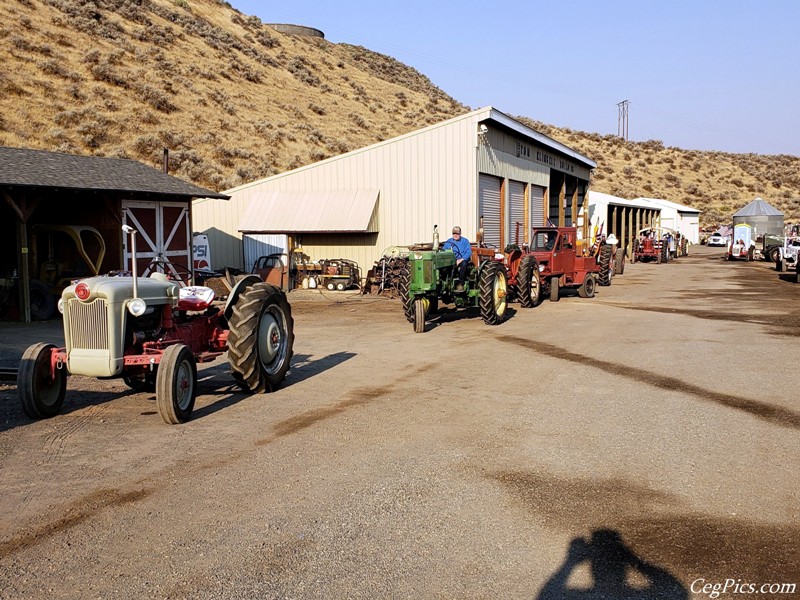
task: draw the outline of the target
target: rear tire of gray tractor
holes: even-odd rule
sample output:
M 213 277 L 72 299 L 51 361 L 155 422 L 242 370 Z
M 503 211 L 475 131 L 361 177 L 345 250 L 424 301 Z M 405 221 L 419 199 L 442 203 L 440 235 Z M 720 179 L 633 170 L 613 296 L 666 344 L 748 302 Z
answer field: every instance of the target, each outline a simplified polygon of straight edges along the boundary
M 407 259 L 401 262 L 399 279 L 397 287 L 403 307 L 405 318 L 413 324 L 415 322 L 414 311 L 414 299 L 409 295 L 410 279 L 410 272 Z
M 424 299 L 420 298 L 416 298 L 413 304 L 414 316 L 414 320 L 413 324 L 415 333 L 423 333 L 425 330 L 425 306 Z
M 239 297 L 229 318 L 228 357 L 234 379 L 245 392 L 258 393 L 275 391 L 284 380 L 292 359 L 294 335 L 291 309 L 284 292 L 277 287 L 267 283 L 256 283 L 245 290 Z
M 28 417 L 35 420 L 53 417 L 60 412 L 65 395 L 67 374 L 65 367 L 55 370 L 55 378 L 51 378 L 50 374 L 51 366 L 51 350 L 55 349 L 54 344 L 38 343 L 27 348 L 21 359 L 17 379 L 17 389 L 23 410 Z
M 596 284 L 594 276 L 591 274 L 587 274 L 584 281 L 578 289 L 578 293 L 581 298 L 590 298 L 594 297 L 595 293 L 595 288 Z
M 165 423 L 170 424 L 185 423 L 190 419 L 196 397 L 197 379 L 196 366 L 194 357 L 188 347 L 182 344 L 176 344 L 166 348 L 162 356 L 156 376 L 156 399 L 158 411 Z
M 517 290 L 521 306 L 525 308 L 532 308 L 538 306 L 541 301 L 542 291 L 541 278 L 537 263 L 535 259 L 532 255 L 526 255 L 521 261 L 517 276 Z
M 504 269 L 500 263 L 490 262 L 481 270 L 479 286 L 479 305 L 482 318 L 487 325 L 498 325 L 504 321 L 507 307 L 507 281 Z
M 612 261 L 613 257 L 612 252 L 612 246 L 607 244 L 603 244 L 600 249 L 598 260 L 600 271 L 598 275 L 598 284 L 604 286 L 608 286 L 611 284 L 612 270 L 613 270 Z
M 776 263 L 780 256 L 780 248 L 777 247 L 771 248 L 768 253 L 768 257 L 771 262 Z
M 550 281 L 550 295 L 549 300 L 552 302 L 557 302 L 559 299 L 559 277 L 552 277 Z
M 618 248 L 615 253 L 614 262 L 614 274 L 618 274 L 620 275 L 624 273 L 625 261 L 626 258 L 624 250 L 622 248 Z

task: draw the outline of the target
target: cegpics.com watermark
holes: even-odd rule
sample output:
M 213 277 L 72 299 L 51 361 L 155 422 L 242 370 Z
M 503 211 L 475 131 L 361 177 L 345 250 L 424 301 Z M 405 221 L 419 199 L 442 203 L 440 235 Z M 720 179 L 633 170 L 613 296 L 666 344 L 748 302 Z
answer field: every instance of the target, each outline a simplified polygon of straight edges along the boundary
M 737 579 L 726 579 L 721 582 L 709 581 L 703 578 L 698 578 L 691 583 L 690 589 L 695 594 L 706 594 L 710 599 L 723 598 L 736 595 L 759 595 L 766 598 L 777 598 L 783 596 L 790 597 L 798 593 L 798 587 L 796 583 L 753 583 Z

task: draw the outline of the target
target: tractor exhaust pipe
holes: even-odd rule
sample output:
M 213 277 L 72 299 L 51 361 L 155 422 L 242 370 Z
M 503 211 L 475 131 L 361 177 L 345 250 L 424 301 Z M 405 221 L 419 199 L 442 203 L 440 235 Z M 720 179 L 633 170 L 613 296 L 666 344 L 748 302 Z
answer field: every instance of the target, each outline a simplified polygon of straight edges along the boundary
M 434 251 L 438 250 L 439 246 L 439 240 L 438 225 L 434 225 L 433 232 L 433 246 L 432 248 Z
M 122 231 L 130 235 L 131 243 L 131 259 L 133 283 L 133 297 L 138 299 L 138 280 L 137 267 L 136 238 L 137 230 L 126 224 L 122 226 Z

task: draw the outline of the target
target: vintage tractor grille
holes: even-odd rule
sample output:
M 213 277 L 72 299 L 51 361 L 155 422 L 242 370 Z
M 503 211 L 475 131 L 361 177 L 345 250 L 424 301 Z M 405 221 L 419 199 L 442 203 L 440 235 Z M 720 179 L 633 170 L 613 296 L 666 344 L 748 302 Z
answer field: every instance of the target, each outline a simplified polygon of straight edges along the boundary
M 423 263 L 423 276 L 425 282 L 434 282 L 433 275 L 433 260 L 425 260 Z
M 108 320 L 108 309 L 106 303 L 103 299 L 97 299 L 86 304 L 77 299 L 70 299 L 68 309 L 68 322 L 69 334 L 72 348 L 99 350 L 107 349 L 109 343 Z

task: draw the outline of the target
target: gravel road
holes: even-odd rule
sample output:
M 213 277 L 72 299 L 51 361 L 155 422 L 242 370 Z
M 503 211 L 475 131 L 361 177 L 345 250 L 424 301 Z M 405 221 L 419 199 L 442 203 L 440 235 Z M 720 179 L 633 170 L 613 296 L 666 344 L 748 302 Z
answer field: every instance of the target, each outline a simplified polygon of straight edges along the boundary
M 423 334 L 414 334 L 396 300 L 306 291 L 289 294 L 295 319 L 295 357 L 285 387 L 270 395 L 244 396 L 233 387 L 223 359 L 203 367 L 194 419 L 181 427 L 162 424 L 152 394 L 130 392 L 122 382 L 71 377 L 63 414 L 47 421 L 29 422 L 19 408 L 14 384 L 0 382 L 0 598 L 536 598 L 705 598 L 703 582 L 796 583 L 797 594 L 758 597 L 800 598 L 800 402 L 794 388 L 800 327 L 800 287 L 765 263 L 725 263 L 720 250 L 694 246 L 692 255 L 666 264 L 631 264 L 592 300 L 566 296 L 533 309 L 514 308 L 505 324 L 489 328 L 472 312 L 446 312 Z M 56 329 L 0 325 L 0 359 L 10 360 L 30 341 L 51 341 Z

